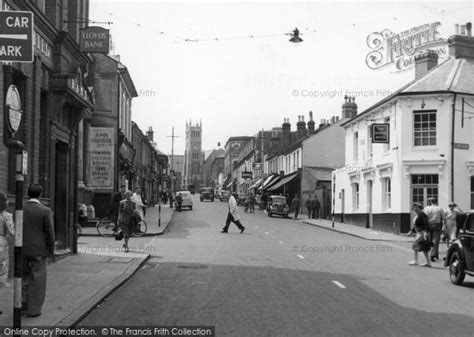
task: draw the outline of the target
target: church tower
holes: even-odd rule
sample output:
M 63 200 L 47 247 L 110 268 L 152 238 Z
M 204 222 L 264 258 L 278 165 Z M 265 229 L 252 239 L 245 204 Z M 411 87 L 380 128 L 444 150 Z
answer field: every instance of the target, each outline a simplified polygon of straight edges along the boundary
M 202 122 L 194 124 L 190 121 L 186 123 L 186 146 L 185 148 L 183 178 L 184 189 L 187 189 L 192 192 L 198 192 L 202 184 L 203 178 L 203 163 L 202 140 Z

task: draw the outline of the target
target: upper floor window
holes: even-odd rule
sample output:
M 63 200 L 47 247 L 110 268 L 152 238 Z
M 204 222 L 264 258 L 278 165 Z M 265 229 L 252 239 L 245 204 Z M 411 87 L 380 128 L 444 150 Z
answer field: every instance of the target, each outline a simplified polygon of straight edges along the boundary
M 368 126 L 367 135 L 367 151 L 368 159 L 370 159 L 373 155 L 373 150 L 372 133 L 372 126 L 370 125 Z
M 383 150 L 384 152 L 388 152 L 390 149 L 390 143 L 384 143 L 383 146 Z M 391 125 L 390 124 L 390 117 L 388 117 L 384 119 L 384 123 Z M 389 128 L 390 130 L 390 127 Z M 390 141 L 390 138 L 389 139 Z
M 353 137 L 353 158 L 354 162 L 357 162 L 358 160 L 358 142 L 359 144 L 358 132 L 354 132 Z
M 414 114 L 413 134 L 414 142 L 414 146 L 436 146 L 436 128 L 437 120 L 436 111 L 415 111 Z

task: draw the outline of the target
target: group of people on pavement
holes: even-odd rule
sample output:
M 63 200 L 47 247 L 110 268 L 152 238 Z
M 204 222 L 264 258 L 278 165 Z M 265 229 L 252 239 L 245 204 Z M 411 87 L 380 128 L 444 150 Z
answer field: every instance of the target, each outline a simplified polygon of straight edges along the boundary
M 450 202 L 445 212 L 437 203 L 436 199 L 431 197 L 427 199 L 427 206 L 423 207 L 423 205 L 416 203 L 411 207 L 415 215 L 413 221 L 413 226 L 407 235 L 415 234 L 415 240 L 412 247 L 414 251 L 414 260 L 410 261 L 408 265 L 418 265 L 418 253 L 423 251 L 426 261 L 422 266 L 431 267 L 431 263 L 439 260 L 439 245 L 443 235 L 448 246 L 456 239 L 458 231 L 456 217 L 464 212 L 454 202 Z
M 313 195 L 309 196 L 305 203 L 305 206 L 308 212 L 308 219 L 316 219 L 320 218 L 320 214 L 321 204 L 319 200 L 316 195 Z M 295 221 L 298 217 L 301 206 L 301 203 L 299 198 L 297 194 L 295 194 L 295 195 L 291 201 L 290 206 L 294 214 Z
M 147 203 L 141 196 L 141 189 L 138 185 L 133 193 L 127 189 L 125 185 L 122 185 L 119 191 L 113 194 L 111 207 L 109 211 L 109 217 L 115 223 L 114 232 L 121 230 L 124 242 L 123 246 L 125 252 L 129 252 L 129 248 L 128 243 L 133 231 L 138 223 L 144 219 Z
M 47 258 L 54 256 L 55 238 L 52 218 L 50 209 L 39 201 L 43 191 L 42 185 L 34 184 L 29 186 L 27 191 L 29 199 L 23 206 L 23 222 L 22 261 L 22 299 L 21 297 L 22 306 L 21 310 L 25 313 L 27 317 L 36 317 L 41 315 L 46 293 L 47 267 Z M 6 239 L 6 235 L 15 235 L 15 229 L 12 214 L 6 211 L 8 203 L 7 195 L 0 193 L 0 287 L 8 287 L 11 285 L 8 281 L 9 267 L 9 247 Z

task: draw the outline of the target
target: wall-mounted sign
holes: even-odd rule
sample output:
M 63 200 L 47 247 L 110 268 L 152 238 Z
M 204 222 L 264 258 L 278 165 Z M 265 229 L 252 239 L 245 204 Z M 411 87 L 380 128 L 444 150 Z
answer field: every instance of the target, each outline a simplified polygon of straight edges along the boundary
M 253 169 L 256 170 L 261 170 L 262 168 L 262 163 L 260 162 L 254 162 L 253 165 Z
M 89 140 L 90 144 L 90 181 L 93 188 L 104 190 L 113 190 L 115 166 L 115 155 L 114 151 L 115 147 L 115 133 L 113 128 L 99 127 L 90 127 L 90 136 Z
M 33 62 L 33 12 L 17 11 L 0 11 L 0 61 L 9 62 Z
M 428 49 L 432 50 L 442 56 L 448 53 L 446 40 L 440 38 L 437 29 L 440 25 L 439 21 L 434 23 L 426 24 L 412 28 L 397 34 L 387 29 L 380 32 L 373 32 L 367 38 L 367 45 L 372 51 L 367 54 L 366 63 L 368 67 L 374 70 L 378 70 L 388 66 L 394 64 L 398 70 L 403 70 L 408 68 L 414 64 L 414 55 L 418 52 Z
M 454 143 L 453 146 L 455 149 L 468 150 L 470 149 L 468 148 L 470 148 L 468 143 Z
M 243 171 L 242 174 L 242 179 L 252 179 L 252 177 L 253 175 L 251 171 Z
M 80 30 L 80 39 L 79 41 L 80 51 L 84 53 L 102 53 L 107 54 L 109 51 L 109 30 L 105 29 L 101 27 L 88 27 Z
M 6 103 L 6 111 L 8 118 L 7 117 L 9 127 L 11 132 L 16 133 L 21 123 L 22 116 L 21 101 L 19 93 L 15 85 L 10 85 L 7 91 L 5 105 Z
M 372 131 L 372 143 L 389 143 L 390 137 L 390 124 L 388 123 L 375 123 L 371 125 Z

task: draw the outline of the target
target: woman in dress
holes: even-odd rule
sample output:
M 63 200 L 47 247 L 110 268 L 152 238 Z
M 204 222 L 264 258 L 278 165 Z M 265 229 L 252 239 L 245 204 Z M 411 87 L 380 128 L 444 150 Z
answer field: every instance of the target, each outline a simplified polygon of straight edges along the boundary
M 9 264 L 9 246 L 6 237 L 7 234 L 14 235 L 14 225 L 13 221 L 12 214 L 6 212 L 7 204 L 7 199 L 6 194 L 0 193 L 0 287 L 4 286 L 7 287 L 11 284 L 8 282 Z
M 125 199 L 120 202 L 119 213 L 119 221 L 120 227 L 123 232 L 124 243 L 123 247 L 125 248 L 125 252 L 129 252 L 128 242 L 133 230 L 134 223 L 134 219 L 136 212 L 136 204 L 131 200 L 132 194 L 128 189 L 125 193 Z
M 447 238 L 447 242 L 448 248 L 450 243 L 456 240 L 457 234 L 457 224 L 456 220 L 457 216 L 458 215 L 463 213 L 461 209 L 458 207 L 456 203 L 452 202 L 447 206 L 449 207 L 445 212 L 445 218 L 446 222 L 445 227 L 446 225 L 445 231 Z
M 418 252 L 422 251 L 426 259 L 426 263 L 422 264 L 422 266 L 427 267 L 431 267 L 430 260 L 428 254 L 431 248 L 428 232 L 428 220 L 427 216 L 423 211 L 423 205 L 415 203 L 412 208 L 413 212 L 415 213 L 414 222 L 413 226 L 407 235 L 409 235 L 412 233 L 416 233 L 415 241 L 412 247 L 414 251 L 414 260 L 409 262 L 408 264 L 413 266 L 418 264 Z

